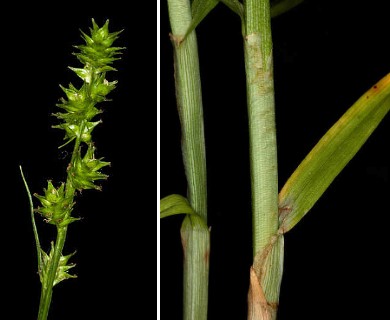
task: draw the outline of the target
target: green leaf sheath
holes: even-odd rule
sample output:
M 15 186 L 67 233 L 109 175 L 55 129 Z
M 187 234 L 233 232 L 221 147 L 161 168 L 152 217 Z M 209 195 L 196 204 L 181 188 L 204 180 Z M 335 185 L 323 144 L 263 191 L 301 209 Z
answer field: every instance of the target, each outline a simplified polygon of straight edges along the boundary
M 253 252 L 254 261 L 253 268 L 257 281 L 252 282 L 254 278 L 251 273 L 251 284 L 248 297 L 248 319 L 275 319 L 276 315 L 283 267 L 283 236 L 277 236 L 278 226 L 278 190 L 277 157 L 274 96 L 272 41 L 270 18 L 270 7 L 269 0 L 245 0 L 244 4 L 245 14 L 245 24 L 244 43 L 249 127 L 252 206 Z M 264 302 L 259 295 L 254 295 L 255 292 L 262 292 Z M 255 314 L 260 310 L 264 310 L 261 314 Z M 255 306 L 264 306 L 259 309 Z
M 184 319 L 207 319 L 208 293 L 209 259 L 210 253 L 210 233 L 208 228 L 203 219 L 197 215 L 187 215 L 184 220 L 180 231 L 184 255 L 184 304 Z
M 278 209 L 277 205 L 278 201 L 276 136 L 274 102 L 272 43 L 270 27 L 269 5 L 268 1 L 250 1 L 245 1 L 246 15 L 246 34 L 244 38 L 245 60 L 247 83 L 247 96 L 249 127 L 252 200 L 253 224 L 253 252 L 254 256 L 268 244 L 271 236 L 275 234 L 278 228 Z
M 172 31 L 171 36 L 174 52 L 175 79 L 177 106 L 180 119 L 182 136 L 182 150 L 184 166 L 187 180 L 187 197 L 190 205 L 197 215 L 188 216 L 184 219 L 182 229 L 182 236 L 184 255 L 184 281 L 183 285 L 184 295 L 183 320 L 207 320 L 208 280 L 208 271 L 209 267 L 208 260 L 204 258 L 209 255 L 209 236 L 204 236 L 210 232 L 207 228 L 207 192 L 205 147 L 202 100 L 199 67 L 197 44 L 195 32 L 193 31 L 183 40 L 192 20 L 190 0 L 168 0 L 169 17 Z M 199 220 L 202 219 L 202 231 L 200 231 Z
M 162 218 L 178 214 L 185 214 L 189 215 L 184 220 L 181 229 L 181 236 L 184 254 L 184 270 L 187 270 L 184 274 L 184 282 L 185 286 L 184 290 L 187 296 L 186 301 L 192 303 L 185 307 L 186 311 L 186 316 L 190 319 L 197 319 L 199 315 L 204 312 L 198 309 L 207 305 L 208 289 L 209 255 L 210 243 L 210 234 L 207 226 L 204 221 L 190 206 L 186 198 L 180 195 L 174 194 L 160 200 L 160 218 Z M 198 261 L 204 261 L 201 263 Z
M 282 189 L 279 195 L 280 217 L 280 231 L 284 233 L 292 229 L 312 207 L 325 191 L 334 179 L 354 156 L 362 146 L 381 121 L 390 110 L 390 74 L 387 75 L 360 97 L 354 104 L 330 129 L 321 139 L 301 163 L 288 180 Z
M 276 235 L 271 238 L 270 243 L 254 258 L 254 262 L 250 272 L 250 287 L 248 295 L 248 320 L 271 320 L 276 319 L 280 290 L 280 284 L 283 272 L 284 242 L 284 237 L 281 235 Z
M 110 82 L 106 80 L 106 73 L 115 69 L 110 65 L 115 61 L 122 48 L 112 47 L 113 42 L 118 38 L 119 32 L 110 33 L 108 29 L 108 21 L 100 28 L 93 19 L 89 35 L 82 32 L 82 38 L 86 44 L 75 47 L 80 51 L 74 54 L 84 66 L 83 68 L 70 68 L 83 82 L 80 88 L 76 88 L 73 84 L 69 84 L 68 88 L 61 86 L 66 98 L 62 98 L 57 106 L 63 110 L 54 115 L 62 122 L 54 127 L 64 130 L 66 143 L 62 147 L 74 141 L 72 156 L 67 169 L 67 181 L 57 187 L 49 180 L 43 195 L 34 194 L 41 204 L 35 211 L 41 214 L 47 223 L 55 225 L 57 229 L 57 237 L 48 254 L 39 248 L 39 261 L 38 265 L 40 278 L 42 285 L 40 304 L 38 314 L 38 320 L 46 320 L 48 315 L 52 296 L 53 286 L 66 279 L 76 277 L 67 273 L 74 265 L 67 262 L 73 254 L 63 256 L 62 253 L 66 239 L 68 224 L 80 219 L 72 216 L 76 192 L 88 189 L 95 189 L 100 190 L 100 186 L 96 185 L 94 181 L 107 179 L 107 175 L 101 173 L 100 169 L 110 164 L 95 157 L 95 149 L 92 139 L 92 131 L 101 121 L 92 121 L 102 111 L 95 106 L 107 100 L 105 96 L 115 88 L 116 81 Z M 34 224 L 34 232 L 36 228 Z

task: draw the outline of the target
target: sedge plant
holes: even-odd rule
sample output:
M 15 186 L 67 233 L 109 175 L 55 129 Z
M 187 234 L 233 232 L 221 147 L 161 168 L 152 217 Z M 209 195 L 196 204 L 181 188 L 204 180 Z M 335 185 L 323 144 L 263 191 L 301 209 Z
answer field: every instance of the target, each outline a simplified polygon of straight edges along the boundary
M 197 26 L 220 1 L 240 16 L 244 52 L 248 118 L 250 173 L 251 178 L 252 234 L 253 262 L 248 271 L 250 282 L 248 297 L 248 320 L 276 320 L 283 270 L 284 248 L 284 234 L 292 229 L 310 210 L 337 176 L 358 151 L 390 110 L 390 74 L 386 74 L 362 95 L 322 137 L 279 190 L 275 117 L 275 95 L 273 73 L 273 60 L 271 18 L 280 15 L 302 2 L 294 0 L 193 0 L 168 0 L 169 17 L 171 26 L 171 37 L 174 54 L 176 95 L 182 132 L 182 151 L 188 187 L 188 195 L 173 194 L 160 200 L 160 218 L 178 214 L 185 214 L 182 229 L 182 241 L 184 252 L 184 320 L 207 320 L 208 283 L 207 276 L 210 249 L 206 212 L 205 141 L 203 126 L 199 66 L 195 31 Z
M 84 44 L 75 46 L 78 51 L 74 54 L 84 67 L 68 67 L 82 80 L 82 84 L 78 87 L 70 83 L 68 87 L 60 86 L 65 95 L 56 106 L 61 110 L 53 114 L 60 122 L 52 127 L 65 131 L 65 142 L 58 148 L 72 148 L 71 158 L 66 170 L 66 181 L 58 184 L 49 180 L 42 194 L 33 194 L 40 203 L 34 210 L 33 200 L 21 168 L 22 177 L 26 187 L 29 198 L 31 211 L 31 217 L 37 250 L 38 272 L 41 285 L 41 294 L 37 320 L 44 320 L 48 317 L 54 286 L 67 279 L 77 277 L 69 272 L 76 264 L 68 263 L 74 253 L 63 255 L 68 228 L 70 224 L 81 219 L 74 214 L 76 196 L 84 190 L 101 190 L 101 186 L 96 181 L 106 180 L 108 176 L 100 171 L 111 163 L 95 156 L 95 148 L 93 140 L 93 131 L 101 121 L 95 118 L 103 112 L 100 108 L 101 103 L 108 101 L 107 96 L 116 86 L 117 81 L 107 81 L 106 73 L 115 70 L 112 66 L 122 48 L 114 47 L 113 44 L 120 32 L 109 32 L 109 20 L 100 28 L 92 18 L 92 25 L 89 35 L 81 31 Z M 57 233 L 56 238 L 51 244 L 49 251 L 45 251 L 41 246 L 35 219 L 37 213 L 41 215 L 46 223 L 55 227 Z

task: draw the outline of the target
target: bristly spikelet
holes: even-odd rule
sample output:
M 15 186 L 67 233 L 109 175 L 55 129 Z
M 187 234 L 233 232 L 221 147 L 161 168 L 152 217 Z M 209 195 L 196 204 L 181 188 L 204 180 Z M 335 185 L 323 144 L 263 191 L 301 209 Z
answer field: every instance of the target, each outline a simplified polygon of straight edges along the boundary
M 93 129 L 100 121 L 90 122 L 94 117 L 101 112 L 96 106 L 96 104 L 106 100 L 106 96 L 114 89 L 117 82 L 115 81 L 110 82 L 105 78 L 106 72 L 115 70 L 111 65 L 114 61 L 119 59 L 117 56 L 123 48 L 117 47 L 112 47 L 112 45 L 117 38 L 121 31 L 110 33 L 108 29 L 109 20 L 100 28 L 92 18 L 92 28 L 90 28 L 90 36 L 81 31 L 85 44 L 81 45 L 75 46 L 80 52 L 73 53 L 84 66 L 83 68 L 77 68 L 69 67 L 77 76 L 83 80 L 82 86 L 78 89 L 71 83 L 67 88 L 60 86 L 67 98 L 61 98 L 58 106 L 66 112 L 55 113 L 55 116 L 64 122 L 53 127 L 65 130 L 65 140 L 70 141 L 78 137 L 82 140 L 80 142 L 91 143 L 90 136 Z
M 108 29 L 109 20 L 100 28 L 92 18 L 92 26 L 89 36 L 81 31 L 85 44 L 75 46 L 80 52 L 74 53 L 78 60 L 84 64 L 83 68 L 76 68 L 70 67 L 83 82 L 79 89 L 71 83 L 68 87 L 60 86 L 65 95 L 57 106 L 64 111 L 53 114 L 62 122 L 52 127 L 64 130 L 66 142 L 63 146 L 74 140 L 77 147 L 74 151 L 71 162 L 68 167 L 68 177 L 66 185 L 62 184 L 57 190 L 49 180 L 48 187 L 44 191 L 44 195 L 35 195 L 40 201 L 42 206 L 35 210 L 45 217 L 46 222 L 59 226 L 63 226 L 77 220 L 71 216 L 74 193 L 67 194 L 66 190 L 101 189 L 99 185 L 95 185 L 95 180 L 106 180 L 108 176 L 98 170 L 110 164 L 101 158 L 95 158 L 95 150 L 92 139 L 92 133 L 95 127 L 102 121 L 92 119 L 102 111 L 95 106 L 100 102 L 107 101 L 106 97 L 115 87 L 116 81 L 109 82 L 106 78 L 106 72 L 115 70 L 111 65 L 117 58 L 123 48 L 112 47 L 120 32 L 110 33 Z M 83 153 L 82 149 L 86 143 L 87 148 Z
M 104 174 L 99 171 L 101 168 L 111 164 L 108 162 L 102 161 L 102 158 L 96 159 L 94 154 L 95 148 L 92 144 L 90 144 L 83 158 L 81 156 L 79 152 L 75 158 L 73 166 L 69 169 L 70 171 L 71 182 L 74 187 L 78 190 L 89 189 L 96 189 L 100 191 L 101 187 L 94 184 L 94 181 L 99 180 L 105 180 L 108 176 Z
M 122 48 L 116 47 L 111 47 L 115 40 L 117 39 L 120 32 L 109 33 L 108 26 L 109 22 L 107 19 L 105 25 L 100 29 L 93 19 L 92 20 L 93 28 L 90 28 L 91 37 L 83 32 L 82 33 L 83 38 L 86 44 L 82 45 L 76 46 L 81 52 L 75 54 L 82 63 L 86 65 L 90 65 L 96 69 L 103 69 L 100 71 L 116 70 L 108 66 L 118 59 L 115 57 Z
M 62 183 L 58 189 L 54 187 L 51 181 L 48 181 L 48 185 L 47 189 L 44 189 L 44 197 L 37 194 L 34 195 L 41 201 L 42 207 L 38 207 L 35 211 L 41 214 L 45 219 L 49 223 L 56 225 L 66 225 L 76 220 L 70 217 L 70 213 L 74 204 L 72 198 L 66 196 L 65 192 L 64 183 Z

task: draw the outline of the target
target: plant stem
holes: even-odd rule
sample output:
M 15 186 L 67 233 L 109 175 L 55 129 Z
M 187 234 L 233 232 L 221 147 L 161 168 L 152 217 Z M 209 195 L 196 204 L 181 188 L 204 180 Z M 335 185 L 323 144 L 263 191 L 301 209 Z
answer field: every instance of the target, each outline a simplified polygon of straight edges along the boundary
M 48 316 L 50 306 L 52 297 L 52 293 L 58 267 L 66 239 L 67 229 L 68 225 L 61 227 L 57 227 L 57 236 L 54 248 L 53 257 L 49 261 L 48 272 L 47 277 L 44 277 L 45 280 L 42 284 L 41 294 L 38 315 L 38 320 L 46 320 Z M 71 182 L 70 174 L 68 171 L 68 175 L 66 185 L 66 195 L 73 200 L 75 189 Z M 77 154 L 80 148 L 80 137 L 75 139 L 75 142 L 72 155 L 72 157 L 69 165 L 73 165 Z M 83 122 L 81 126 L 81 130 L 83 130 L 85 123 Z
M 191 206 L 199 216 L 187 216 L 183 222 L 181 232 L 184 254 L 184 311 L 184 319 L 207 320 L 208 282 L 209 258 L 209 232 L 207 226 L 207 200 L 206 165 L 202 100 L 197 45 L 195 32 L 191 32 L 183 42 L 182 40 L 192 20 L 190 0 L 168 0 L 169 14 L 172 32 L 171 37 L 174 49 L 176 90 L 176 96 L 182 131 L 182 153 L 188 188 L 187 196 Z
M 205 147 L 203 121 L 203 113 L 201 89 L 198 55 L 197 42 L 195 32 L 190 33 L 184 42 L 180 43 L 181 36 L 183 36 L 191 21 L 191 13 L 189 1 L 185 0 L 168 0 L 171 25 L 172 29 L 172 37 L 175 53 L 175 68 L 176 90 L 178 109 L 180 117 L 182 129 L 182 148 L 184 165 L 187 179 L 188 189 L 188 198 L 191 205 L 196 212 L 206 220 L 207 216 L 206 169 L 205 154 Z
M 271 236 L 275 234 L 278 228 L 278 199 L 277 166 L 276 132 L 275 125 L 272 46 L 269 7 L 269 0 L 247 0 L 245 4 L 246 16 L 246 32 L 244 40 L 247 83 L 247 91 L 249 126 L 252 198 L 253 220 L 253 252 L 254 256 L 268 244 Z
M 252 203 L 253 237 L 253 254 L 254 258 L 262 255 L 263 251 L 272 251 L 271 238 L 277 234 L 278 226 L 278 196 L 277 153 L 275 119 L 274 101 L 272 41 L 270 17 L 270 5 L 269 0 L 245 0 L 244 5 L 245 15 L 244 42 L 246 75 L 247 81 L 247 95 L 249 126 Z M 256 274 L 268 305 L 277 306 L 281 276 L 281 265 L 283 257 L 282 239 L 275 241 L 276 250 L 271 254 L 274 263 L 269 263 L 264 267 L 270 269 L 276 268 L 274 270 L 256 270 Z M 271 278 L 265 281 L 264 274 L 266 271 Z M 273 310 L 271 318 L 276 317 L 276 313 Z
M 59 262 L 62 252 L 66 238 L 67 226 L 63 227 L 57 227 L 57 237 L 54 249 L 53 257 L 50 263 L 47 279 L 42 285 L 41 297 L 40 302 L 38 316 L 38 320 L 45 320 L 47 319 L 51 302 L 52 294 L 53 287 Z

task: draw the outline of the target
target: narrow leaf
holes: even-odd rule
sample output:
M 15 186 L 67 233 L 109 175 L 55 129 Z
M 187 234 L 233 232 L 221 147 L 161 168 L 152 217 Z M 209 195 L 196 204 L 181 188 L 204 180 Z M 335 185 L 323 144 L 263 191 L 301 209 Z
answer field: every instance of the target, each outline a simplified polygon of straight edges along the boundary
M 309 211 L 335 178 L 358 151 L 390 109 L 390 73 L 389 73 L 357 100 L 354 104 L 333 126 L 321 139 L 306 157 L 288 180 L 282 189 L 279 195 L 280 227 L 281 232 L 286 232 L 292 228 Z
M 28 196 L 30 209 L 30 215 L 32 223 L 34 236 L 36 245 L 37 253 L 38 265 L 38 269 L 40 273 L 43 267 L 42 262 L 41 252 L 41 248 L 37 229 L 35 221 L 33 203 L 31 194 L 21 166 L 19 166 L 19 167 L 21 174 L 22 179 Z
M 186 32 L 185 36 L 184 36 L 183 40 L 191 33 L 208 14 L 218 3 L 220 1 L 216 0 L 194 0 L 192 4 L 192 20 L 190 25 Z
M 244 17 L 244 11 L 242 3 L 237 0 L 219 0 L 223 3 L 233 11 L 239 15 L 242 20 Z
M 222 2 L 233 11 L 239 15 L 243 20 L 244 15 L 244 11 L 242 3 L 237 0 L 194 0 L 192 4 L 192 22 L 187 30 L 185 35 L 181 41 L 183 41 L 199 24 L 219 2 Z
M 184 197 L 180 195 L 176 194 L 172 194 L 160 200 L 160 218 L 164 218 L 170 216 L 178 214 L 195 214 L 195 212 L 191 207 L 188 202 L 188 200 Z
M 303 2 L 303 0 L 274 0 L 276 1 L 271 1 L 271 17 L 273 18 L 278 16 L 292 9 L 296 6 Z

